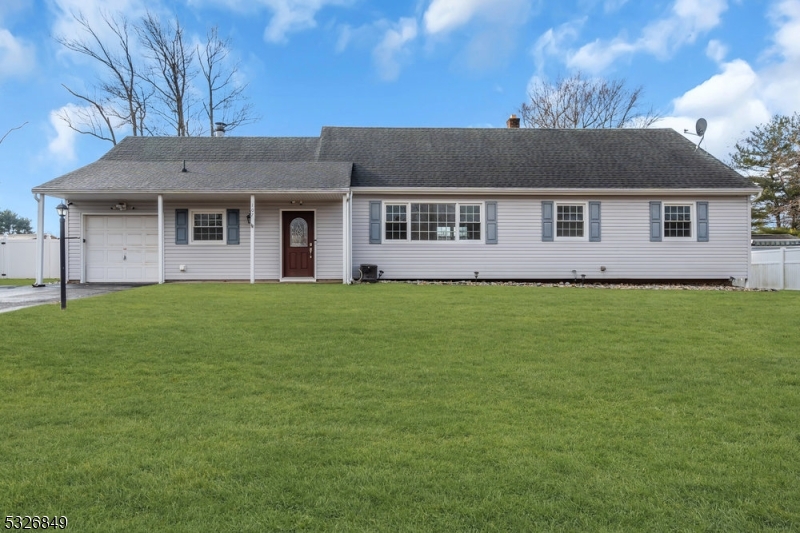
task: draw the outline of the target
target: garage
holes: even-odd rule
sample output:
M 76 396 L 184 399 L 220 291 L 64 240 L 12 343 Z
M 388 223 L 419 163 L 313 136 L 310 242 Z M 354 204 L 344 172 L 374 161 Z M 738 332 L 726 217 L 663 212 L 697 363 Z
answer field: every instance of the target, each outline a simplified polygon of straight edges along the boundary
M 85 282 L 107 282 L 154 283 L 159 281 L 158 270 L 159 266 L 158 249 L 158 227 L 157 216 L 147 215 L 86 216 L 84 237 L 85 241 Z

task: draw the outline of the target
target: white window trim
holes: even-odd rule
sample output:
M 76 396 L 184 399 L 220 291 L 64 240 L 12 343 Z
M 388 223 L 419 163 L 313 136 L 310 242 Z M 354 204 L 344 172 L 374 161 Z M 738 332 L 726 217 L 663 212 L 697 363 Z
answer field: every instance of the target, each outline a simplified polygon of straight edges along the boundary
M 195 209 L 189 211 L 189 222 L 188 226 L 189 236 L 189 245 L 212 246 L 227 245 L 227 209 L 222 208 L 220 209 Z M 223 223 L 223 238 L 218 241 L 194 241 L 194 214 L 221 214 Z
M 668 202 L 662 202 L 661 217 L 661 225 L 662 239 L 666 241 L 696 241 L 697 237 L 696 202 L 692 201 L 672 201 Z M 691 236 L 687 237 L 671 237 L 666 235 L 666 206 L 690 206 L 691 228 Z
M 554 241 L 573 242 L 589 242 L 589 233 L 588 216 L 589 218 L 588 202 L 575 201 L 555 201 L 553 209 L 553 235 Z M 583 237 L 558 236 L 558 206 L 583 206 Z
M 416 200 L 410 201 L 383 201 L 381 212 L 381 243 L 417 243 L 426 245 L 437 244 L 469 243 L 478 244 L 485 243 L 486 235 L 486 210 L 484 201 L 468 201 Z M 411 223 L 411 203 L 442 204 L 455 204 L 456 216 L 455 239 L 451 240 L 412 240 Z M 460 207 L 463 205 L 476 205 L 480 207 L 480 215 L 481 219 L 480 223 L 481 239 L 460 239 L 460 232 L 458 231 L 460 223 Z M 396 205 L 402 205 L 406 206 L 406 214 L 407 234 L 406 239 L 386 239 L 386 206 L 393 206 Z

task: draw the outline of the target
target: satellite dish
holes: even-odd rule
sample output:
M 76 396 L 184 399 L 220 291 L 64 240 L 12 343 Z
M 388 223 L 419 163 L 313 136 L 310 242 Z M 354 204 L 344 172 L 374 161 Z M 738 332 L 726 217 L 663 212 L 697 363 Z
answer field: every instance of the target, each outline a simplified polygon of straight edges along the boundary
M 707 123 L 706 119 L 702 118 L 701 118 L 697 120 L 696 125 L 696 134 L 701 137 L 703 137 L 707 129 Z

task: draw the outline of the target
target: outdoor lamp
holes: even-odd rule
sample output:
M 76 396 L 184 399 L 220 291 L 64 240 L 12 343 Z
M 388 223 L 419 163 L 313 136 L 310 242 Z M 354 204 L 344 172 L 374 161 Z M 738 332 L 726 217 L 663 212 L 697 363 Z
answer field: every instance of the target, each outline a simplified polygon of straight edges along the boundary
M 65 217 L 69 207 L 62 202 L 56 208 L 58 214 L 60 219 L 60 273 L 61 295 L 61 309 L 66 309 L 66 275 L 65 232 Z

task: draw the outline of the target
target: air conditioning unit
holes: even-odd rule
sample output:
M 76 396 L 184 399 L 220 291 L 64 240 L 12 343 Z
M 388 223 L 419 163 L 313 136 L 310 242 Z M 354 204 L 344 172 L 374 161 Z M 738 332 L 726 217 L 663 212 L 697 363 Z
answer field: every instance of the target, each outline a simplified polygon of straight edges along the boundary
M 361 275 L 360 281 L 363 282 L 373 282 L 373 283 L 378 281 L 378 266 L 371 264 L 361 264 L 359 268 Z

